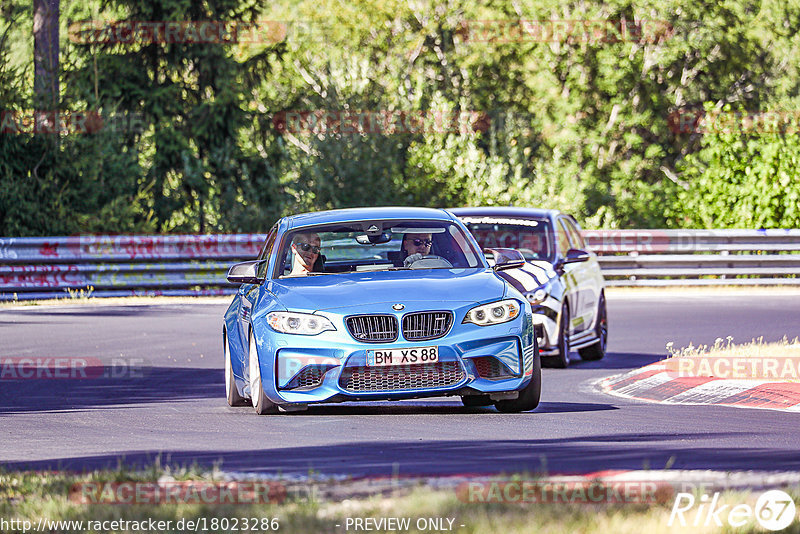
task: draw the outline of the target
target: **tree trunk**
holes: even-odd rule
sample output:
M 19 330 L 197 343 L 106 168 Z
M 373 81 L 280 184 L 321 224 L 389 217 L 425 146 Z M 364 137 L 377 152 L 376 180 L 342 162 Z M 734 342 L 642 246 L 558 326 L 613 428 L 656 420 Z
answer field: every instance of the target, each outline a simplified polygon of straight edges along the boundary
M 58 111 L 59 102 L 59 0 L 34 0 L 34 105 L 36 110 Z

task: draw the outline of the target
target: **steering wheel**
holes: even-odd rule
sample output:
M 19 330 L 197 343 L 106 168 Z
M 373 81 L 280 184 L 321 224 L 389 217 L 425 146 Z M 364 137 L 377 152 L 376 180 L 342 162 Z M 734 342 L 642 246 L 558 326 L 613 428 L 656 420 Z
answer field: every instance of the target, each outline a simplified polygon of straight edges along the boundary
M 438 268 L 452 268 L 453 266 L 448 260 L 440 256 L 434 255 L 423 255 L 418 253 L 408 256 L 404 261 L 404 266 L 413 269 Z

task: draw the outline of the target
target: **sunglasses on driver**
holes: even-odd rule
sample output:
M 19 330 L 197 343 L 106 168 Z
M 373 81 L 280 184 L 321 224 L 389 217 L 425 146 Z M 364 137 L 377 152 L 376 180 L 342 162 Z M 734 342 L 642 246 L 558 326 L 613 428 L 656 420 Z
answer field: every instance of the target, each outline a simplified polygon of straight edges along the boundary
M 425 239 L 415 238 L 409 240 L 416 246 L 420 246 L 424 245 L 427 246 L 431 246 L 432 244 L 432 240 L 430 239 Z
M 321 251 L 321 246 L 314 246 L 308 243 L 299 242 L 294 245 L 304 252 L 310 251 L 314 254 L 319 254 Z

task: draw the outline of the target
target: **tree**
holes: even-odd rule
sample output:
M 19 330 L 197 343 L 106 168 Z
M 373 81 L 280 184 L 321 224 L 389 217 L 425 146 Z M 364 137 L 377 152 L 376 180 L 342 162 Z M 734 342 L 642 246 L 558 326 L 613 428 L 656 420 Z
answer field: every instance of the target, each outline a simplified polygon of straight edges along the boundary
M 59 0 L 34 0 L 33 32 L 34 36 L 34 89 L 36 109 L 54 111 L 58 110 L 60 102 L 59 97 Z

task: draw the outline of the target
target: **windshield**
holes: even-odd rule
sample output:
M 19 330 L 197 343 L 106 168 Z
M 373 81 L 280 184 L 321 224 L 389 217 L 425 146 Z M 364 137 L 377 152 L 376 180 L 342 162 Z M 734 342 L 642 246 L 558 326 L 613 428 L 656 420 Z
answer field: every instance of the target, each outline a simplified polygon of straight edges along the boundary
M 480 217 L 460 217 L 482 248 L 511 248 L 519 250 L 526 260 L 539 260 L 552 261 L 554 254 L 554 247 L 551 239 L 552 233 L 549 220 L 545 219 L 504 219 Z
M 480 254 L 470 243 L 468 238 L 458 225 L 441 221 L 372 221 L 334 224 L 303 228 L 287 233 L 283 240 L 276 278 L 371 271 L 383 271 L 413 269 L 439 269 L 484 267 Z

